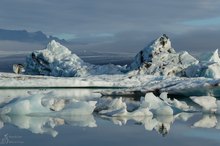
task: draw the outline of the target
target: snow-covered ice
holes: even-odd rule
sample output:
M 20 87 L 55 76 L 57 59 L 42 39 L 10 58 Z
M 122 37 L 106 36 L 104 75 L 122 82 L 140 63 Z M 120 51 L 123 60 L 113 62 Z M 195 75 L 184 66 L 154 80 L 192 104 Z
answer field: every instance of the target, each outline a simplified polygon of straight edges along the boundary
M 25 69 L 27 74 L 38 75 L 60 76 L 68 77 L 93 75 L 106 74 L 118 74 L 122 73 L 125 69 L 125 67 L 115 65 L 111 64 L 107 65 L 95 65 L 85 62 L 79 57 L 75 54 L 70 51 L 69 49 L 57 42 L 53 40 L 47 45 L 46 49 L 38 51 L 32 52 L 26 59 L 26 69 Z
M 158 75 L 158 76 L 162 75 L 167 76 L 175 76 L 173 75 L 183 76 L 184 74 L 183 70 L 184 71 L 187 67 L 198 63 L 199 61 L 192 56 L 187 52 L 176 53 L 174 49 L 175 48 L 172 48 L 170 39 L 165 35 L 162 35 L 162 36 L 158 38 L 137 54 L 134 59 L 130 66 L 130 70 L 138 70 L 138 73 L 145 74 Z

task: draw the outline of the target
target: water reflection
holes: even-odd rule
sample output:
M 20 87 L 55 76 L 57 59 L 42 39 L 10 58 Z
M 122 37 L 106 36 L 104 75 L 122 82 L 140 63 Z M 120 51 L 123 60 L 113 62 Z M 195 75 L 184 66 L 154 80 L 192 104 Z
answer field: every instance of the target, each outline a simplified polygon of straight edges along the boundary
M 71 115 L 61 114 L 35 115 L 24 115 L 4 114 L 0 114 L 0 130 L 8 125 L 12 125 L 18 128 L 18 129 L 27 130 L 34 134 L 48 134 L 52 136 L 52 137 L 56 137 L 60 132 L 56 127 L 66 126 L 70 126 L 85 127 L 90 128 L 99 127 L 97 120 L 111 121 L 113 125 L 125 126 L 131 123 L 141 126 L 147 131 L 156 131 L 159 135 L 164 136 L 169 135 L 170 131 L 175 124 L 176 120 L 182 122 L 190 128 L 205 128 L 220 129 L 220 116 L 213 114 L 202 114 L 202 112 L 181 112 L 177 114 L 173 115 L 154 115 L 156 114 L 145 116 L 121 116 L 115 117 L 100 115 L 98 113 L 99 109 L 95 109 L 98 111 L 91 114 L 84 115 L 80 114 Z M 61 108 L 70 110 L 68 109 L 76 109 L 76 106 L 69 104 L 70 100 L 77 103 L 78 106 L 82 102 L 95 101 L 101 97 L 99 90 L 83 89 L 72 90 L 68 89 L 69 90 L 0 90 L 0 108 L 1 110 L 4 106 L 19 100 L 23 102 L 27 100 L 34 101 L 38 101 L 36 100 L 29 100 L 33 98 L 43 99 L 39 101 L 41 108 L 47 108 L 48 105 L 51 110 L 51 105 L 54 106 L 53 102 L 54 103 L 58 103 L 63 100 L 69 102 L 63 102 L 67 105 Z M 126 98 L 122 100 L 127 104 L 127 110 L 130 111 L 137 109 L 140 105 L 140 103 L 129 98 Z M 107 108 L 105 106 L 111 102 L 113 97 L 106 98 L 102 97 L 102 104 L 98 107 L 103 109 Z M 82 111 L 82 108 L 88 110 L 88 108 L 84 106 L 80 106 L 80 110 L 75 110 L 74 113 Z M 34 104 L 31 106 L 37 105 L 33 102 Z M 18 107 L 22 109 L 24 107 Z
M 52 136 L 52 137 L 56 137 L 58 135 L 58 131 L 55 130 L 55 127 L 63 125 L 77 126 L 82 127 L 97 127 L 96 122 L 94 119 L 93 115 L 82 116 L 60 117 L 43 117 L 39 116 L 33 117 L 35 116 L 16 115 L 1 115 L 0 118 L 1 128 L 3 128 L 5 124 L 10 124 L 15 126 L 20 129 L 24 129 L 29 131 L 35 134 L 48 134 Z
M 75 116 L 53 117 L 32 116 L 12 115 L 0 115 L 0 128 L 9 125 L 13 125 L 20 129 L 27 130 L 34 134 L 50 134 L 53 138 L 57 136 L 59 132 L 54 128 L 61 126 L 67 125 L 68 126 L 74 126 L 92 128 L 99 126 L 96 121 L 98 119 L 102 119 L 106 120 L 111 121 L 112 124 L 123 126 L 127 125 L 128 121 L 133 121 L 133 123 L 143 127 L 146 131 L 154 131 L 158 132 L 161 136 L 166 136 L 172 128 L 175 123 L 175 120 L 183 121 L 190 128 L 212 128 L 219 129 L 220 125 L 220 117 L 215 115 L 209 115 L 205 114 L 203 115 L 196 113 L 183 113 L 173 116 L 160 116 L 154 117 L 150 116 L 140 117 L 134 117 L 130 118 L 126 117 L 105 117 L 101 116 L 93 115 Z M 193 116 L 196 119 L 190 122 L 186 122 L 190 118 L 194 119 Z

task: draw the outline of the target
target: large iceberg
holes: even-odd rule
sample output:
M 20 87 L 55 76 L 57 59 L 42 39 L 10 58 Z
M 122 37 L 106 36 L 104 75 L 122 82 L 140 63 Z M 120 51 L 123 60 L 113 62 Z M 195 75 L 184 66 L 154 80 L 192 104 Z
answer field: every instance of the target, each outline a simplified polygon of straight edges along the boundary
M 171 42 L 166 35 L 163 35 L 157 39 L 147 47 L 142 50 L 137 54 L 132 63 L 128 66 L 123 66 L 110 64 L 104 65 L 95 65 L 85 62 L 79 57 L 75 54 L 71 52 L 68 48 L 53 40 L 47 45 L 46 49 L 32 52 L 29 56 L 27 56 L 25 69 L 27 74 L 39 75 L 60 76 L 69 77 L 78 76 L 76 77 L 83 76 L 91 75 L 112 74 L 119 74 L 126 73 L 130 71 L 138 71 L 145 74 L 158 75 L 182 75 L 182 70 L 193 64 L 199 63 L 194 57 L 193 57 L 186 52 L 178 53 L 171 47 Z
M 53 40 L 47 45 L 46 49 L 32 52 L 26 59 L 25 68 L 25 74 L 34 75 L 40 75 L 68 77 L 84 77 L 92 75 L 103 75 L 128 74 L 128 76 L 134 76 L 138 74 L 144 75 L 167 76 L 194 77 L 220 78 L 220 61 L 217 50 L 209 55 L 206 55 L 205 59 L 199 60 L 195 58 L 186 51 L 177 53 L 171 45 L 170 39 L 164 34 L 155 40 L 137 54 L 131 64 L 123 66 L 110 64 L 102 65 L 95 65 L 84 61 L 79 57 L 73 53 L 67 48 L 59 43 Z
M 198 60 L 196 59 L 187 52 L 176 53 L 174 49 L 172 48 L 170 39 L 164 34 L 138 53 L 135 57 L 133 62 L 132 62 L 130 66 L 130 70 L 138 70 L 138 73 L 145 74 L 157 75 L 174 76 L 172 75 L 184 76 L 184 74 L 183 70 L 192 65 L 198 63 Z
M 119 74 L 125 71 L 126 67 L 124 65 L 124 67 L 117 65 L 110 64 L 106 65 L 95 65 L 85 62 L 79 57 L 75 54 L 71 53 L 71 51 L 67 48 L 54 40 L 53 40 L 47 45 L 46 49 L 32 52 L 26 59 L 26 64 L 25 71 L 26 69 L 26 74 L 37 75 L 59 76 L 69 77 L 80 76 L 94 75 L 107 74 Z

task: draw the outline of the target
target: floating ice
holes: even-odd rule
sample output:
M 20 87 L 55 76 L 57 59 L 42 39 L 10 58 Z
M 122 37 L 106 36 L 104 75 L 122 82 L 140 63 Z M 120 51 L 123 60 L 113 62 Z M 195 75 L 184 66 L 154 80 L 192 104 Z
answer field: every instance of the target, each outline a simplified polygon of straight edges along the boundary
M 164 115 L 172 115 L 175 113 L 177 113 L 189 110 L 189 106 L 184 102 L 181 102 L 175 99 L 176 100 L 172 101 L 169 99 L 167 97 L 167 93 L 162 93 L 160 97 L 164 98 L 162 99 L 161 100 L 158 96 L 157 98 L 153 93 L 147 93 L 144 98 L 143 96 L 140 101 L 139 107 L 138 107 L 132 111 L 128 112 L 127 107 L 127 103 L 124 102 L 121 97 L 119 98 L 112 99 L 112 102 L 110 99 L 106 100 L 105 99 L 103 103 L 103 99 L 101 99 L 101 104 L 99 100 L 96 108 L 97 108 L 100 114 L 108 116 L 125 116 L 129 117 L 142 116 Z M 169 104 L 168 101 L 168 99 L 169 100 Z
M 31 95 L 26 97 L 20 98 L 19 97 L 15 98 L 8 103 L 4 105 L 0 109 L 0 114 L 15 115 L 37 115 L 35 114 L 42 115 L 46 115 L 44 114 L 51 115 L 85 115 L 92 114 L 95 107 L 96 101 L 79 101 L 76 99 L 64 98 L 60 98 L 52 97 L 47 94 L 37 94 L 35 95 Z
M 76 98 L 71 97 L 70 93 L 58 91 L 47 91 L 39 90 L 27 91 L 25 92 L 21 90 L 20 93 L 5 92 L 10 94 L 9 96 L 13 97 L 13 100 L 9 101 L 8 103 L 2 104 L 0 118 L 0 127 L 4 127 L 4 123 L 12 124 L 22 129 L 27 129 L 33 133 L 42 134 L 48 134 L 54 137 L 59 133 L 54 128 L 57 126 L 67 124 L 72 126 L 89 127 L 96 127 L 97 125 L 92 113 L 96 112 L 96 118 L 100 117 L 106 119 L 111 120 L 114 124 L 121 125 L 125 125 L 128 120 L 132 120 L 143 125 L 146 130 L 150 131 L 154 130 L 164 136 L 169 133 L 171 126 L 176 119 L 186 121 L 193 116 L 197 114 L 197 118 L 192 118 L 192 120 L 198 119 L 202 112 L 203 114 L 200 120 L 191 123 L 193 127 L 214 128 L 219 129 L 219 125 L 220 121 L 218 116 L 219 112 L 219 101 L 212 97 L 211 96 L 191 97 L 192 101 L 202 107 L 196 111 L 189 106 L 189 101 L 180 101 L 176 99 L 169 99 L 166 92 L 163 93 L 158 97 L 152 93 L 148 93 L 138 101 L 134 101 L 123 98 L 101 98 L 94 96 L 94 98 L 88 98 L 86 93 L 84 99 L 82 95 L 74 93 Z M 83 100 L 77 100 L 80 96 Z M 90 95 L 94 95 L 91 92 Z M 128 108 L 128 104 L 131 108 Z M 57 97 L 55 96 L 57 92 Z M 200 114 L 196 113 L 200 112 Z
M 76 96 L 77 95 L 74 91 L 74 94 L 66 94 L 63 91 L 63 96 L 60 91 L 36 91 L 29 91 L 25 93 L 20 92 L 20 96 L 13 94 L 11 95 L 10 100 L 2 101 L 0 111 L 1 114 L 12 115 L 86 115 L 91 114 L 95 111 L 102 115 L 115 117 L 120 117 L 124 116 L 131 117 L 143 116 L 164 115 L 172 115 L 177 114 L 183 112 L 196 112 L 214 113 L 219 114 L 219 101 L 215 97 L 207 96 L 190 97 L 194 103 L 198 104 L 202 108 L 197 108 L 190 105 L 185 101 L 180 101 L 176 99 L 169 99 L 166 92 L 162 93 L 159 97 L 156 96 L 152 93 L 146 93 L 145 97 L 142 97 L 139 102 L 137 101 L 125 100 L 121 97 L 112 99 L 113 98 L 100 98 L 100 94 L 96 91 Z M 90 95 L 95 97 L 88 97 L 86 97 Z M 75 93 L 75 97 L 73 96 Z
M 217 107 L 216 100 L 216 98 L 211 96 L 203 96 L 195 97 L 197 96 L 193 96 L 189 98 L 191 99 L 196 103 L 202 107 L 203 112 L 215 112 Z

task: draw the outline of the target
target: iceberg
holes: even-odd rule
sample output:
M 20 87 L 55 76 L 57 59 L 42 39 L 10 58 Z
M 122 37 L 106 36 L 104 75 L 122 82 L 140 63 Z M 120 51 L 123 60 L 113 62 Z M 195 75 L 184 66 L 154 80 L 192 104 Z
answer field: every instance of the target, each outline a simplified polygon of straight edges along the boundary
M 174 75 L 180 76 L 184 76 L 184 69 L 194 64 L 197 64 L 199 61 L 192 56 L 187 52 L 176 53 L 174 49 L 175 48 L 172 48 L 170 39 L 165 34 L 158 38 L 141 51 L 135 56 L 134 60 L 129 67 L 131 71 L 132 70 L 138 70 L 138 73 L 151 75 L 164 76 L 176 76 Z
M 194 102 L 200 106 L 201 106 L 201 107 L 204 113 L 205 112 L 211 113 L 216 112 L 217 108 L 216 98 L 211 96 L 203 96 L 195 97 L 197 96 L 193 96 L 189 98 L 193 100 L 193 102 Z
M 67 48 L 59 43 L 53 40 L 50 42 L 44 50 L 35 51 L 30 54 L 26 59 L 25 74 L 36 75 L 60 76 L 67 77 L 81 77 L 91 75 L 114 74 L 122 74 L 132 72 L 135 74 L 136 72 L 141 74 L 154 75 L 175 76 L 173 75 L 183 76 L 185 75 L 184 70 L 191 65 L 198 64 L 199 61 L 192 56 L 187 52 L 176 53 L 174 49 L 172 48 L 170 39 L 164 34 L 138 53 L 135 57 L 133 62 L 127 66 L 123 66 L 110 64 L 104 65 L 95 65 L 85 62 L 79 57 L 73 53 Z
M 47 46 L 44 50 L 35 51 L 30 54 L 26 59 L 26 63 L 25 72 L 26 74 L 35 75 L 41 75 L 54 76 L 59 77 L 57 76 L 70 77 L 75 77 L 91 75 L 110 74 L 120 74 L 126 70 L 125 65 L 124 67 L 117 65 L 110 64 L 106 65 L 95 65 L 85 62 L 79 57 L 75 54 L 73 53 L 67 48 L 54 40 L 52 40 Z

